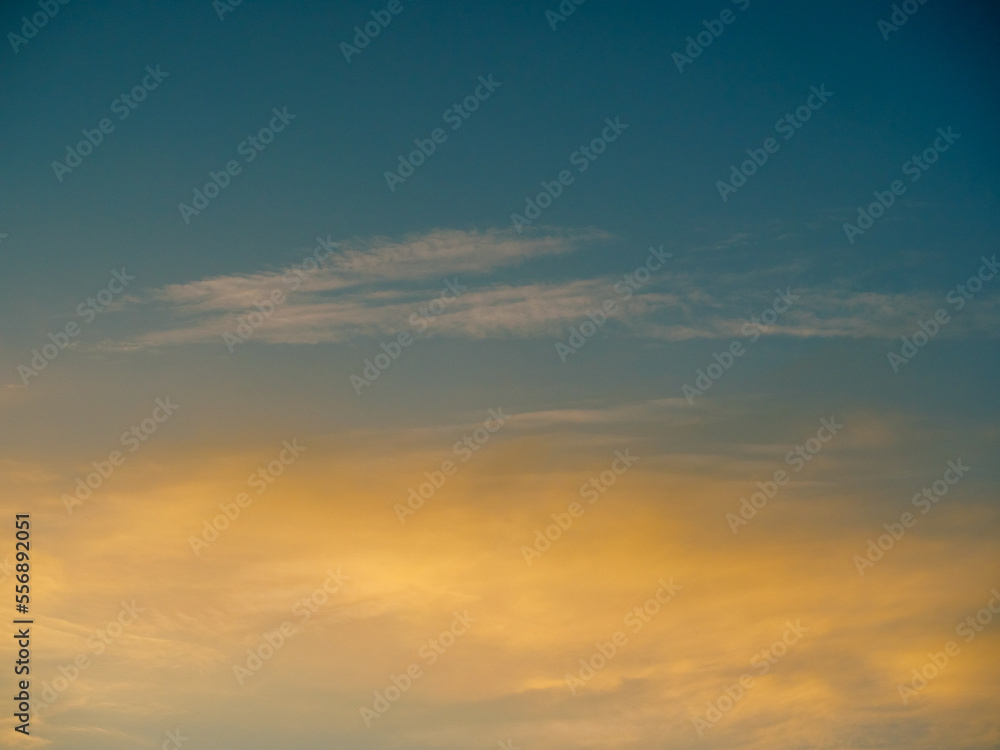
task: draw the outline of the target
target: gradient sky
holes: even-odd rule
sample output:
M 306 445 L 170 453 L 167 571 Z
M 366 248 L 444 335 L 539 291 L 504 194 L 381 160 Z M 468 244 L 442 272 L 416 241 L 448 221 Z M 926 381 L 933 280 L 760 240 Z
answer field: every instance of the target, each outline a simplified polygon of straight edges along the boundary
M 18 0 L 0 9 L 0 85 L 6 105 L 0 140 L 0 507 L 32 516 L 33 698 L 82 653 L 89 665 L 32 718 L 30 739 L 4 729 L 0 748 L 160 748 L 179 729 L 183 748 L 397 750 L 613 748 L 1000 748 L 1000 614 L 968 642 L 955 630 L 1000 591 L 998 465 L 1000 274 L 958 305 L 958 286 L 996 261 L 998 229 L 998 14 L 993 4 L 926 2 L 897 30 L 883 33 L 892 3 L 585 2 L 552 29 L 557 3 L 409 3 L 349 62 L 340 48 L 386 3 L 291 4 L 246 0 L 221 18 L 210 0 L 127 6 L 69 1 L 27 42 L 9 41 L 41 6 Z M 782 469 L 791 479 L 735 534 L 726 515 Z M 917 522 L 862 576 L 854 557 L 909 510 Z M 843 227 L 898 179 L 907 190 L 852 244 Z M 361 711 L 414 662 L 423 676 L 369 727 Z M 242 685 L 232 669 L 286 621 L 295 633 Z M 566 678 L 619 630 L 629 639 L 584 687 L 571 690 Z M 725 201 L 716 185 L 771 137 L 779 149 Z M 511 219 L 564 169 L 574 181 L 522 232 Z M 232 159 L 241 171 L 187 223 L 179 207 Z M 898 688 L 951 640 L 962 651 L 905 703 Z M 392 191 L 384 175 L 439 127 L 445 135 L 432 154 Z M 522 550 L 575 501 L 584 511 L 530 566 Z M 192 549 L 192 537 L 244 492 L 252 501 L 207 548 Z M 755 685 L 701 737 L 696 722 L 746 672 Z M 52 167 L 105 117 L 114 127 L 69 175 Z M 958 459 L 972 468 L 925 514 L 913 501 Z M 949 318 L 911 360 L 894 368 L 889 357 L 942 308 Z M 681 71 L 673 57 L 725 10 L 733 22 Z M 125 458 L 89 497 L 67 508 L 68 493 L 116 449 Z M 808 630 L 763 676 L 751 664 L 792 622 Z M 456 469 L 420 510 L 399 519 L 409 493 L 450 460 Z M 580 488 L 627 451 L 638 458 L 592 505 Z M 581 348 L 561 358 L 557 347 L 609 299 L 615 310 Z M 683 390 L 736 341 L 746 351 L 700 396 Z M 242 344 L 223 338 L 276 289 L 281 302 Z M 833 94 L 785 141 L 775 123 L 807 102 L 814 87 Z M 275 109 L 295 116 L 250 163 L 240 144 L 273 121 Z M 368 387 L 352 381 L 402 333 L 413 340 Z M 960 136 L 914 183 L 906 163 L 940 140 L 939 129 Z M 425 645 L 453 624 L 456 611 L 475 620 L 432 665 Z M 827 419 L 844 426 L 805 464 L 789 458 Z M 500 84 L 455 130 L 445 113 L 482 87 L 480 77 Z M 663 582 L 682 588 L 648 623 L 628 618 Z M 616 120 L 627 126 L 582 173 L 578 152 Z M 339 570 L 346 582 L 306 619 L 294 608 Z M 295 441 L 305 449 L 271 483 L 249 479 Z M 166 75 L 125 118 L 117 101 L 157 68 Z M 133 599 L 143 611 L 108 644 L 99 636 Z M 98 314 L 85 309 L 123 268 L 129 281 Z M 670 257 L 626 294 L 622 283 L 656 251 Z M 797 298 L 770 326 L 747 329 L 781 294 Z M 42 350 L 71 323 L 77 332 L 54 357 Z M 180 408 L 146 432 L 158 398 Z M 13 535 L 0 559 L 13 561 Z

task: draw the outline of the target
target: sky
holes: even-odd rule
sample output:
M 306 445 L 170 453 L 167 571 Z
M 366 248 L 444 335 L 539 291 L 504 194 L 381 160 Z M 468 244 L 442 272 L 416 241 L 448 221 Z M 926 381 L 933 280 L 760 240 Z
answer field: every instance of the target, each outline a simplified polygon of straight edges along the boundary
M 0 748 L 102 748 L 429 750 L 921 748 L 999 748 L 1000 560 L 998 344 L 998 11 L 992 3 L 764 3 L 757 0 L 484 3 L 192 1 L 138 5 L 14 0 L 0 9 L 0 93 L 0 483 L 3 515 L 30 514 L 29 598 L 30 638 L 30 673 L 16 675 L 17 639 L 4 638 L 4 689 L 30 693 L 28 722 L 8 712 Z M 0 556 L 5 591 L 19 584 L 13 523 Z

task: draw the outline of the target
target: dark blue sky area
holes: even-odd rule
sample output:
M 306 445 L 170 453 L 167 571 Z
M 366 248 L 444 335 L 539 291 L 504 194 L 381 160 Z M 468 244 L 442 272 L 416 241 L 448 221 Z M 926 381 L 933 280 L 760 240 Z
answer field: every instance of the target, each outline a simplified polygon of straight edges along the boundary
M 791 232 L 809 238 L 806 244 L 777 253 L 776 261 L 845 262 L 868 268 L 919 255 L 927 283 L 958 254 L 995 234 L 996 95 L 996 12 L 985 4 L 928 3 L 885 41 L 875 22 L 891 15 L 889 5 L 851 2 L 832 7 L 791 4 L 701 2 L 673 8 L 657 3 L 586 2 L 553 32 L 544 14 L 556 3 L 404 3 L 387 28 L 348 64 L 340 48 L 378 7 L 364 3 L 283 4 L 247 1 L 220 20 L 210 2 L 161 3 L 144 8 L 70 2 L 27 43 L 0 56 L 7 113 L 0 127 L 4 150 L 0 229 L 10 235 L 0 259 L 6 304 L 28 304 L 21 290 L 30 287 L 34 303 L 54 302 L 84 278 L 99 279 L 111 265 L 128 262 L 152 285 L 284 263 L 318 233 L 341 237 L 399 235 L 441 227 L 466 229 L 510 226 L 510 215 L 569 163 L 570 153 L 599 134 L 605 117 L 619 116 L 629 127 L 536 223 L 559 227 L 595 226 L 620 236 L 629 247 L 660 240 L 684 246 L 714 243 L 741 232 L 760 238 Z M 845 242 L 841 226 L 871 194 L 899 176 L 902 162 L 932 143 L 936 128 L 951 125 L 963 137 L 879 226 L 854 247 Z M 740 192 L 723 204 L 714 183 L 774 132 L 774 121 L 806 102 L 811 86 L 824 84 L 835 94 Z M 272 107 L 285 107 L 297 118 L 188 226 L 176 207 L 237 153 L 238 144 L 270 121 Z M 402 185 L 390 193 L 383 174 L 442 122 L 443 111 L 475 91 L 479 75 L 491 75 L 503 85 Z M 116 129 L 74 172 L 58 182 L 50 164 L 107 116 Z M 671 56 L 728 8 L 736 18 L 681 74 Z M 147 64 L 170 74 L 124 121 L 111 112 L 112 101 L 142 81 Z M 0 13 L 0 30 L 14 33 L 38 6 L 16 2 Z M 614 261 L 596 256 L 582 261 L 602 270 Z

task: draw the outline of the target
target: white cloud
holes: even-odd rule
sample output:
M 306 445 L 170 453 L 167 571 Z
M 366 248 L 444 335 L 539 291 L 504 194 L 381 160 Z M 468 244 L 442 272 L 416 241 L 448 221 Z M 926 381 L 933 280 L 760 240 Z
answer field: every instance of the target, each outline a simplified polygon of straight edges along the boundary
M 224 332 L 235 333 L 238 318 L 254 311 L 254 304 L 278 289 L 288 297 L 253 334 L 254 342 L 304 344 L 347 341 L 359 337 L 392 336 L 411 327 L 409 317 L 440 295 L 447 279 L 467 289 L 430 320 L 425 335 L 470 339 L 503 338 L 561 338 L 610 298 L 620 307 L 609 319 L 608 328 L 627 328 L 635 337 L 669 341 L 742 336 L 740 327 L 770 306 L 779 283 L 783 288 L 800 273 L 794 268 L 771 268 L 751 274 L 682 272 L 676 257 L 626 302 L 614 289 L 621 276 L 502 284 L 489 274 L 547 256 L 571 253 L 585 243 L 611 238 L 604 232 L 589 230 L 520 237 L 499 229 L 483 232 L 442 230 L 397 241 L 382 238 L 344 243 L 317 270 L 297 276 L 289 269 L 215 277 L 156 289 L 145 302 L 129 302 L 157 308 L 167 323 L 158 330 L 147 330 L 127 340 L 105 343 L 102 347 L 123 350 L 203 342 L 219 342 Z M 944 302 L 940 295 L 857 292 L 840 289 L 794 287 L 799 298 L 764 334 L 796 337 L 894 338 L 913 333 L 919 320 L 927 320 Z M 946 327 L 948 336 L 973 331 L 994 333 L 996 304 L 985 298 Z M 572 272 L 573 264 L 567 259 L 565 269 Z

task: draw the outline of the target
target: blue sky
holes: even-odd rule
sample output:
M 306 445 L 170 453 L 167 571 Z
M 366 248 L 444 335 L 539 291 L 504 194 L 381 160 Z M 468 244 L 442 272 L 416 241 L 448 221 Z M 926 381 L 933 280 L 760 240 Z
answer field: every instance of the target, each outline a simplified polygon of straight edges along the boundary
M 943 264 L 949 256 L 915 245 L 947 238 L 954 251 L 982 236 L 996 147 L 987 124 L 997 99 L 989 84 L 996 53 L 988 43 L 995 18 L 929 4 L 886 42 L 874 24 L 887 9 L 858 3 L 830 11 L 751 4 L 715 43 L 680 74 L 670 56 L 726 5 L 696 5 L 666 13 L 660 5 L 588 3 L 553 31 L 543 17 L 546 5 L 407 8 L 349 65 L 337 48 L 374 9 L 364 4 L 283 8 L 245 2 L 220 22 L 209 3 L 184 3 L 128 17 L 108 7 L 67 5 L 33 40 L 6 58 L 6 96 L 18 105 L 5 120 L 9 175 L 5 223 L 12 230 L 38 222 L 63 232 L 38 236 L 72 278 L 81 257 L 113 263 L 128 260 L 130 246 L 150 285 L 179 280 L 178 271 L 204 276 L 280 262 L 276 249 L 327 232 L 341 237 L 394 236 L 442 227 L 463 229 L 505 226 L 526 195 L 564 166 L 571 152 L 599 132 L 604 117 L 620 115 L 631 128 L 544 218 L 555 226 L 595 225 L 642 246 L 664 237 L 680 242 L 712 241 L 778 221 L 800 231 L 810 224 L 811 260 L 854 251 L 866 271 L 877 257 L 925 253 Z M 894 218 L 899 228 L 857 248 L 841 247 L 840 217 L 893 177 L 906 159 L 948 124 L 963 134 L 960 146 L 909 196 L 917 205 L 935 195 L 935 234 L 920 225 L 932 217 L 916 205 Z M 299 117 L 191 228 L 177 221 L 176 205 L 269 117 L 271 107 L 286 106 Z M 810 86 L 825 83 L 836 95 L 739 195 L 723 206 L 713 185 L 744 152 L 771 134 L 776 118 L 805 101 Z M 400 153 L 441 123 L 441 112 L 473 90 L 477 76 L 491 74 L 504 85 L 398 192 L 389 195 L 382 175 Z M 171 75 L 63 185 L 53 178 L 50 162 L 109 111 L 110 101 L 139 82 L 151 63 Z M 16 29 L 21 12 L 12 6 L 4 15 L 5 28 Z M 43 270 L 51 288 L 60 289 L 51 266 Z M 8 278 L 32 272 L 21 265 Z M 67 222 L 44 222 L 57 213 Z
M 162 730 L 184 722 L 198 746 L 265 747 L 277 734 L 263 707 L 283 695 L 301 715 L 280 741 L 287 747 L 486 747 L 514 735 L 526 750 L 574 746 L 695 747 L 995 747 L 998 727 L 984 698 L 997 679 L 979 668 L 998 647 L 995 634 L 916 710 L 899 703 L 894 683 L 997 583 L 997 284 L 990 270 L 997 251 L 997 9 L 985 3 L 925 3 L 888 35 L 877 24 L 893 15 L 892 3 L 585 2 L 552 29 L 557 3 L 411 3 L 280 3 L 246 0 L 221 17 L 209 0 L 127 7 L 70 0 L 27 43 L 11 39 L 40 5 L 18 0 L 0 10 L 3 174 L 0 190 L 0 478 L 6 509 L 31 507 L 50 550 L 40 558 L 50 649 L 39 655 L 40 680 L 76 654 L 123 598 L 139 597 L 150 606 L 106 665 L 72 687 L 38 727 L 53 747 L 159 746 Z M 671 569 L 684 576 L 692 604 L 612 671 L 587 699 L 566 694 L 561 665 L 615 628 L 608 617 Z M 811 616 L 817 635 L 792 673 L 702 742 L 689 719 L 786 618 Z M 462 605 L 482 605 L 484 623 L 464 654 L 373 730 L 358 722 L 357 707 Z M 350 570 L 357 586 L 302 633 L 311 643 L 245 689 L 231 684 L 230 661 L 287 611 L 286 597 L 315 589 L 329 565 Z M 520 568 L 519 545 L 627 444 L 645 458 L 622 482 L 620 503 L 535 572 Z M 851 566 L 851 555 L 959 454 L 977 468 L 871 583 Z M 295 435 L 311 448 L 261 507 L 203 558 L 192 558 L 188 537 L 244 484 L 245 472 Z M 451 486 L 451 495 L 401 531 L 389 509 L 497 406 L 515 415 Z M 831 415 L 848 426 L 746 534 L 732 539 L 724 514 Z M 60 497 L 168 393 L 183 406 L 83 510 L 68 514 Z M 888 357 L 942 308 L 950 319 L 897 373 Z M 899 179 L 906 190 L 852 243 L 843 228 Z M 385 175 L 440 127 L 444 133 L 425 162 L 391 190 Z M 521 232 L 510 218 L 567 170 L 561 193 Z M 736 341 L 746 350 L 695 398 L 686 389 Z M 718 185 L 774 138 L 767 160 L 723 201 Z M 100 143 L 69 174 L 52 167 L 108 117 Z M 197 216 L 178 210 L 233 160 L 228 182 Z M 24 369 L 67 323 L 80 326 L 71 343 L 28 377 Z M 615 311 L 568 357 L 557 349 L 610 299 Z M 341 49 L 374 14 L 392 20 L 349 62 Z M 709 24 L 722 32 L 681 71 L 674 60 Z M 273 293 L 274 310 L 233 347 L 231 337 Z M 752 338 L 743 326 L 784 298 L 796 298 Z M 979 272 L 986 281 L 960 308 L 946 297 Z M 283 128 L 249 161 L 246 141 L 270 124 Z M 476 109 L 454 129 L 448 111 L 479 91 Z M 146 81 L 145 98 L 122 120 L 121 96 Z M 912 182 L 912 158 L 937 144 L 936 160 Z M 355 382 L 380 355 L 387 364 L 361 389 Z M 777 123 L 797 110 L 810 116 L 793 131 Z M 616 284 L 649 267 L 627 296 Z M 105 289 L 96 316 L 77 311 Z M 134 278 L 123 290 L 108 282 L 123 269 Z M 581 171 L 580 148 L 603 148 Z M 401 333 L 413 341 L 386 360 Z
M 366 49 L 347 63 L 338 48 L 376 8 L 364 5 L 282 8 L 246 2 L 220 20 L 209 4 L 190 3 L 125 17 L 108 7 L 67 5 L 33 40 L 8 56 L 7 96 L 20 104 L 7 120 L 9 194 L 3 201 L 7 232 L 5 315 L 4 337 L 14 347 L 29 348 L 44 328 L 21 325 L 15 310 L 57 317 L 101 285 L 110 267 L 126 264 L 143 289 L 288 266 L 320 235 L 340 240 L 421 235 L 439 229 L 479 232 L 506 229 L 514 212 L 566 167 L 571 153 L 600 133 L 605 117 L 618 117 L 630 127 L 534 224 L 538 232 L 594 228 L 612 236 L 562 259 L 511 269 L 505 279 L 555 282 L 627 272 L 652 244 L 674 249 L 676 267 L 699 276 L 787 268 L 777 284 L 837 286 L 857 293 L 940 292 L 975 266 L 994 224 L 992 176 L 997 159 L 989 124 L 997 99 L 988 82 L 996 53 L 986 41 L 996 18 L 928 5 L 885 41 L 875 23 L 890 11 L 857 3 L 837 10 L 729 4 L 736 21 L 681 74 L 670 57 L 727 6 L 696 5 L 667 12 L 658 5 L 585 3 L 553 32 L 544 16 L 548 6 L 406 7 Z M 962 138 L 869 233 L 852 245 L 844 241 L 843 223 L 900 174 L 902 162 L 925 148 L 948 125 Z M 805 102 L 811 86 L 825 85 L 834 95 L 735 196 L 722 203 L 715 183 L 774 131 L 774 121 Z M 272 107 L 284 107 L 297 118 L 189 225 L 180 220 L 177 206 L 236 154 L 238 144 L 270 120 Z M 383 173 L 442 121 L 442 112 L 474 91 L 479 75 L 492 75 L 503 84 L 395 193 L 387 189 Z M 50 163 L 107 115 L 116 129 L 63 183 L 56 180 Z M 147 65 L 159 65 L 170 76 L 123 122 L 110 113 L 110 102 L 142 80 Z M 5 26 L 15 29 L 24 10 L 9 9 Z

